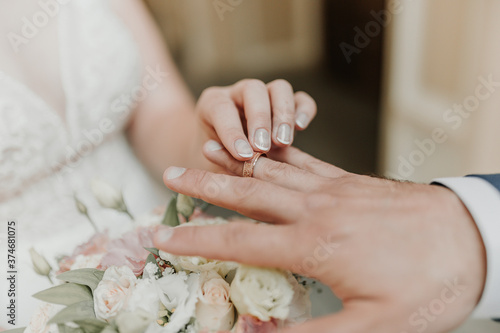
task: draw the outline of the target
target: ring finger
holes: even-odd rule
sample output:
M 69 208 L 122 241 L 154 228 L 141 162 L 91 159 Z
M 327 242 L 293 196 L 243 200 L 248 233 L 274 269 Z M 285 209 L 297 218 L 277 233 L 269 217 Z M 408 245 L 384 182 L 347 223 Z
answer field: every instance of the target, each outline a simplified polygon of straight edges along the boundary
M 305 192 L 315 191 L 320 186 L 325 183 L 329 179 L 309 172 L 288 164 L 275 161 L 264 157 L 260 157 L 254 167 L 253 173 L 253 177 L 264 181 L 273 183 L 280 186 L 294 190 Z M 205 145 L 203 149 L 204 153 L 208 160 L 226 169 L 235 175 L 241 176 L 244 163 L 236 160 L 216 141 L 210 140 Z

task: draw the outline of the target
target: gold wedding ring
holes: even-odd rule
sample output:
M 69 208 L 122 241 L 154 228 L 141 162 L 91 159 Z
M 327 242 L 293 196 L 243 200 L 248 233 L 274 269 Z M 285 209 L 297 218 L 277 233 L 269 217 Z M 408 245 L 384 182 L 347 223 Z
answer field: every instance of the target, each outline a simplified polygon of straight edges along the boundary
M 256 152 L 250 160 L 244 162 L 243 171 L 243 177 L 253 177 L 253 174 L 254 168 L 259 158 L 263 155 L 265 156 L 265 154 L 264 153 Z

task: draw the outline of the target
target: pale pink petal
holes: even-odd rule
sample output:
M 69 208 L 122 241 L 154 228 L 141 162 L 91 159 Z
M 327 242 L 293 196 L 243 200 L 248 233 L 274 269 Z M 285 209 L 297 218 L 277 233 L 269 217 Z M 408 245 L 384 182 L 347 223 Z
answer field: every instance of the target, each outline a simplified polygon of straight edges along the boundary
M 240 315 L 236 324 L 234 331 L 237 333 L 268 333 L 277 332 L 281 325 L 281 321 L 276 319 L 272 319 L 268 322 L 264 322 L 257 318 L 249 315 Z

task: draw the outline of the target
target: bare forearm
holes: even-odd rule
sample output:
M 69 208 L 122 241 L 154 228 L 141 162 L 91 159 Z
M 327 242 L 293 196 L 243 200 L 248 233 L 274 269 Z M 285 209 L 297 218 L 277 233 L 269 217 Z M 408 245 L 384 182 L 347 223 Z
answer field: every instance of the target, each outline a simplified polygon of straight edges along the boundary
M 143 70 L 142 83 L 147 82 L 148 95 L 135 109 L 127 131 L 129 141 L 135 152 L 140 159 L 148 168 L 155 178 L 160 179 L 165 168 L 173 164 L 200 167 L 207 165 L 201 153 L 201 135 L 194 111 L 195 105 L 195 100 L 184 82 L 173 61 L 166 49 L 161 36 L 142 1 L 136 0 L 113 0 L 112 5 L 129 28 L 141 52 Z
M 202 153 L 202 146 L 205 139 L 197 118 L 194 113 L 193 109 L 189 109 L 189 105 L 181 105 L 177 106 L 170 106 L 170 111 L 161 110 L 149 111 L 147 116 L 136 116 L 130 126 L 128 132 L 128 137 L 132 147 L 139 158 L 148 168 L 156 179 L 161 179 L 164 170 L 168 167 L 174 165 L 206 169 L 210 168 L 210 164 L 204 157 Z

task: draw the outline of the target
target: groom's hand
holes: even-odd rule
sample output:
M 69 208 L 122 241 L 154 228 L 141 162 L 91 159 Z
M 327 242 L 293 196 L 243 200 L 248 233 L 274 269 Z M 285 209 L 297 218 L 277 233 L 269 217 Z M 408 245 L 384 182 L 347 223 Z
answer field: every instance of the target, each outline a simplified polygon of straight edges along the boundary
M 320 161 L 294 148 L 288 148 L 271 157 L 285 163 L 262 158 L 256 163 L 253 179 L 169 167 L 164 176 L 165 185 L 174 190 L 240 212 L 245 215 L 272 224 L 259 224 L 235 222 L 228 225 L 166 229 L 157 235 L 156 246 L 171 253 L 182 255 L 194 255 L 261 266 L 279 267 L 317 278 L 330 287 L 343 302 L 344 310 L 337 314 L 314 320 L 291 329 L 290 332 L 367 332 L 376 333 L 445 332 L 458 326 L 469 316 L 480 298 L 485 280 L 485 253 L 481 237 L 469 213 L 454 193 L 443 187 L 399 182 L 352 174 Z M 227 151 L 209 143 L 204 150 L 209 159 L 236 174 L 241 174 L 242 163 L 231 158 Z

